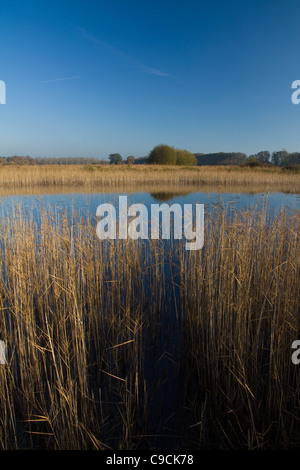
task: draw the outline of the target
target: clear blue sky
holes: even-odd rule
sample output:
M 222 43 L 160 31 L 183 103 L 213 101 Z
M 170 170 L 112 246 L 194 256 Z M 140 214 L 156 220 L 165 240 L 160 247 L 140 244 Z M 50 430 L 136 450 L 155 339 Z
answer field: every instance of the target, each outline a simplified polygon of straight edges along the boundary
M 196 152 L 240 151 L 249 154 L 264 150 L 300 151 L 300 105 L 291 104 L 292 82 L 300 79 L 300 27 L 300 0 L 122 0 L 0 0 L 0 79 L 6 82 L 7 103 L 0 106 L 0 155 L 9 156 L 14 154 L 47 157 L 81 156 L 107 158 L 110 153 L 119 152 L 125 159 L 128 155 L 145 156 L 156 145 L 162 143 Z

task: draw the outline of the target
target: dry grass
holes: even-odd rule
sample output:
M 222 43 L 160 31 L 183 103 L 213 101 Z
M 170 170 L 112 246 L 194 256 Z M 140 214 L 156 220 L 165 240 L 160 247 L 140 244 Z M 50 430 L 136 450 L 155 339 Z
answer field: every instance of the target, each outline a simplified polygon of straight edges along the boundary
M 281 213 L 267 224 L 265 212 L 237 211 L 233 220 L 221 209 L 217 209 L 213 219 L 206 213 L 204 249 L 198 252 L 185 252 L 184 243 L 164 245 L 159 241 L 127 241 L 101 242 L 96 237 L 94 221 L 64 214 L 59 217 L 43 212 L 39 223 L 24 218 L 21 208 L 0 221 L 0 265 L 2 274 L 0 284 L 0 335 L 8 347 L 8 364 L 0 366 L 0 448 L 69 449 L 131 449 L 170 446 L 184 449 L 211 448 L 291 448 L 298 445 L 300 436 L 299 369 L 291 361 L 291 345 L 299 333 L 299 296 L 300 272 L 299 213 Z
M 1 166 L 0 171 L 0 190 L 8 188 L 51 188 L 55 187 L 66 188 L 76 188 L 85 187 L 101 189 L 118 188 L 122 186 L 141 187 L 146 185 L 150 187 L 188 185 L 199 187 L 211 185 L 228 188 L 233 186 L 255 190 L 275 190 L 287 192 L 300 192 L 300 174 L 289 172 L 276 168 L 262 168 L 220 167 L 178 167 L 154 165 L 113 166 L 109 165 L 72 165 L 68 166 L 44 165 L 42 166 Z

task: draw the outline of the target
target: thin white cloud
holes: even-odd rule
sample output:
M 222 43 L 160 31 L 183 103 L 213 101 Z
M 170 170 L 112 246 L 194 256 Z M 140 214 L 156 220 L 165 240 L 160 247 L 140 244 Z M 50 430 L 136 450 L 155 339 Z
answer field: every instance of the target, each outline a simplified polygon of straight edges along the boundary
M 133 57 L 126 54 L 107 43 L 88 33 L 84 29 L 80 28 L 78 30 L 82 35 L 85 38 L 109 50 L 113 53 L 125 59 L 132 64 L 138 67 L 141 71 L 141 72 L 162 77 L 166 77 L 172 75 L 155 68 L 147 66 L 133 58 Z
M 170 74 L 154 68 L 146 66 L 143 66 L 142 70 L 145 74 L 146 73 L 158 76 L 165 77 L 170 76 Z
M 80 78 L 79 76 L 74 76 L 70 77 L 65 77 L 52 79 L 43 81 L 43 83 L 57 82 L 59 81 L 74 80 Z

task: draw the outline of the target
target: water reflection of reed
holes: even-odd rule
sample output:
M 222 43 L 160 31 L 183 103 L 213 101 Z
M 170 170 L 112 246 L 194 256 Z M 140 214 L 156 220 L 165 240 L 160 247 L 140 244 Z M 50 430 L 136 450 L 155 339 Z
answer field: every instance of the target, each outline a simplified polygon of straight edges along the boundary
M 28 187 L 0 187 L 0 197 L 19 196 L 57 195 L 78 194 L 113 194 L 125 192 L 129 194 L 148 193 L 155 199 L 163 202 L 181 196 L 185 196 L 196 192 L 211 193 L 223 193 L 246 194 L 252 195 L 261 193 L 265 194 L 268 192 L 265 187 L 261 185 L 250 187 L 243 185 L 232 185 L 229 187 L 222 185 L 213 185 L 209 184 L 203 185 L 183 185 L 178 188 L 178 185 L 160 185 L 159 188 L 147 185 L 139 186 L 128 184 L 121 184 L 116 187 L 101 187 L 87 185 L 72 187 L 68 186 L 38 187 L 40 186 Z M 284 194 L 295 194 L 295 190 L 289 189 L 283 187 L 278 191 Z

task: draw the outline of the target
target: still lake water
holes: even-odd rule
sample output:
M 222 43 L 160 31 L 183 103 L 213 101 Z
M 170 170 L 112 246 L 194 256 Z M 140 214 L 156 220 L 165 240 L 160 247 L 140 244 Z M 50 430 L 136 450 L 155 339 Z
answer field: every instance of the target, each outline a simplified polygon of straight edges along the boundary
M 69 213 L 74 212 L 79 215 L 94 218 L 96 215 L 96 210 L 99 205 L 105 203 L 112 203 L 117 210 L 118 208 L 118 199 L 120 195 L 127 196 L 128 200 L 128 206 L 136 203 L 143 203 L 150 210 L 151 204 L 157 204 L 166 203 L 170 205 L 175 203 L 184 204 L 204 204 L 204 208 L 205 212 L 213 210 L 216 206 L 225 208 L 229 213 L 236 210 L 247 209 L 255 207 L 258 210 L 266 207 L 269 212 L 274 215 L 283 208 L 287 210 L 300 210 L 300 194 L 287 194 L 279 192 L 272 192 L 266 193 L 262 192 L 253 194 L 247 193 L 234 193 L 228 192 L 224 193 L 210 192 L 171 193 L 167 191 L 162 190 L 158 192 L 110 192 L 91 193 L 77 192 L 50 194 L 30 195 L 22 195 L 4 196 L 0 197 L 1 210 L 1 214 L 5 215 L 10 213 L 15 206 L 21 205 L 24 214 L 33 216 L 35 220 L 39 220 L 39 214 L 41 209 L 51 210 L 53 214 L 63 212 Z

